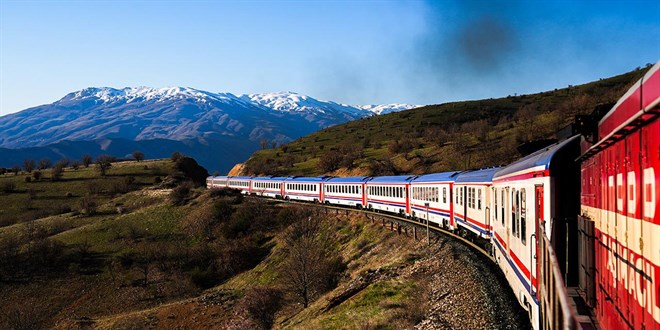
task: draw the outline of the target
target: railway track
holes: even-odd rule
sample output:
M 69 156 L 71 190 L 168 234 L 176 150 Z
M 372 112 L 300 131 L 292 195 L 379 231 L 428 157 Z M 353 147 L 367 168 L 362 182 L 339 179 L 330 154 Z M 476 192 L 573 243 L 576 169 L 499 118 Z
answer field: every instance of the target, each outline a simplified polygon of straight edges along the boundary
M 274 199 L 266 198 L 277 203 L 284 203 L 297 205 L 319 207 L 328 210 L 346 211 L 365 214 L 368 215 L 378 217 L 397 224 L 397 230 L 400 230 L 402 224 L 426 231 L 427 229 L 435 235 L 444 235 L 461 242 L 482 255 L 495 265 L 495 260 L 490 251 L 490 246 L 484 247 L 464 237 L 446 229 L 440 227 L 433 223 L 429 223 L 428 228 L 425 219 L 412 219 L 392 214 L 373 211 L 366 209 L 361 209 L 325 204 L 304 202 L 280 199 Z M 249 196 L 255 198 L 261 198 L 263 197 Z

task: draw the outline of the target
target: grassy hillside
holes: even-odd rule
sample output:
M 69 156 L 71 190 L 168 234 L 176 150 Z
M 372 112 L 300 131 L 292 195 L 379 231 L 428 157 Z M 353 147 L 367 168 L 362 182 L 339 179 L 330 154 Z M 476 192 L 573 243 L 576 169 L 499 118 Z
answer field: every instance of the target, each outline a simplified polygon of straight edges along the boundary
M 646 72 L 646 67 L 614 77 L 576 86 L 535 94 L 505 97 L 505 98 L 458 102 L 427 106 L 411 110 L 363 119 L 328 128 L 274 149 L 262 150 L 254 154 L 245 164 L 244 174 L 294 175 L 311 176 L 326 174 L 349 175 L 380 175 L 404 173 L 424 173 L 485 167 L 507 163 L 521 156 L 519 146 L 533 141 L 554 139 L 558 130 L 573 122 L 575 115 L 590 113 L 596 105 L 614 102 L 624 94 L 626 90 Z
M 380 222 L 347 212 L 323 212 L 319 209 L 279 204 L 271 200 L 245 198 L 236 192 L 207 190 L 190 186 L 171 160 L 114 163 L 103 178 L 94 168 L 66 169 L 59 180 L 52 181 L 48 170 L 38 182 L 25 182 L 26 174 L 0 176 L 0 186 L 12 182 L 12 191 L 1 193 L 4 202 L 0 208 L 7 221 L 0 231 L 0 329 L 59 329 L 216 328 L 255 329 L 271 327 L 313 329 L 323 328 L 376 329 L 408 328 L 423 321 L 428 328 L 443 325 L 460 327 L 467 318 L 475 328 L 498 328 L 510 323 L 523 327 L 526 323 L 514 300 L 492 270 L 478 268 L 481 262 L 472 251 L 445 238 L 432 246 L 381 227 Z M 316 279 L 309 286 L 308 305 L 305 309 L 295 277 L 300 253 L 311 251 L 314 272 L 304 278 Z M 29 189 L 39 190 L 26 204 Z M 90 199 L 96 203 L 95 209 L 82 201 Z M 316 229 L 305 227 L 317 223 Z M 483 282 L 483 276 L 494 278 Z

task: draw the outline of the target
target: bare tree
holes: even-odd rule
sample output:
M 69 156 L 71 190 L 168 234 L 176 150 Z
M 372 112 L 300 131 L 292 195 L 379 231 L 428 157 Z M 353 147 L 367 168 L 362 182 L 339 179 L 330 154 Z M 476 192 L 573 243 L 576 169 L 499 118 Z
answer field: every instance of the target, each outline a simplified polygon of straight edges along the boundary
M 342 262 L 337 253 L 333 253 L 332 240 L 328 238 L 329 232 L 325 227 L 320 219 L 313 217 L 306 217 L 293 222 L 286 234 L 285 239 L 287 255 L 283 280 L 289 291 L 301 299 L 304 307 L 308 307 L 309 303 L 331 288 L 336 284 L 337 278 L 342 268 Z
M 61 180 L 62 176 L 63 176 L 64 168 L 63 164 L 59 163 L 51 169 L 51 180 L 53 181 L 57 181 Z
M 105 176 L 107 171 L 111 166 L 112 168 L 112 162 L 114 159 L 113 157 L 106 155 L 101 155 L 96 158 L 96 169 L 100 172 L 101 176 Z
M 24 162 L 24 166 L 23 164 L 24 170 L 28 173 L 32 173 L 35 167 L 35 161 L 31 159 L 25 159 Z
M 144 160 L 144 153 L 141 152 L 136 150 L 132 154 L 133 158 L 138 162 L 142 162 L 140 161 Z
M 39 160 L 38 167 L 39 170 L 41 170 L 49 168 L 52 166 L 52 163 L 50 159 L 46 158 Z
M 261 139 L 259 143 L 260 143 L 260 146 L 262 150 L 267 149 L 269 143 L 267 139 Z
M 82 163 L 85 168 L 88 168 L 89 166 L 92 162 L 92 156 L 88 154 L 87 154 L 83 156 L 81 160 L 82 160 Z
M 185 156 L 181 153 L 177 151 L 173 152 L 175 153 L 172 153 L 171 157 L 170 157 L 173 162 L 177 162 L 180 159 L 184 157 Z

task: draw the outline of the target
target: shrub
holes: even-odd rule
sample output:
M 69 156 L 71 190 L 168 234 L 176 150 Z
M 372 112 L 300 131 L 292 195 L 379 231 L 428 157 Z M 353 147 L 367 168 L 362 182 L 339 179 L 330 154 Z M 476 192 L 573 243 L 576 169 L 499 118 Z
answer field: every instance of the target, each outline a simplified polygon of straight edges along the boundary
M 16 186 L 15 182 L 11 181 L 6 181 L 8 182 L 4 182 L 1 186 L 2 191 L 6 193 L 11 193 L 15 191 L 16 187 Z
M 26 176 L 24 179 L 26 183 L 30 183 L 32 180 L 33 179 L 29 176 Z
M 84 196 L 80 201 L 80 212 L 88 215 L 92 215 L 96 214 L 97 208 L 97 203 L 95 199 L 93 197 L 89 196 Z
M 34 171 L 33 173 L 32 171 L 32 175 L 35 180 L 38 181 L 40 180 L 42 176 L 42 172 L 38 171 Z
M 253 321 L 263 329 L 268 329 L 272 328 L 275 314 L 280 308 L 282 305 L 283 295 L 282 291 L 274 288 L 264 287 L 252 287 L 247 290 L 242 300 L 238 304 L 238 310 L 244 310 Z
M 184 205 L 187 200 L 190 194 L 193 187 L 193 183 L 187 181 L 174 188 L 170 194 L 170 199 L 174 205 Z

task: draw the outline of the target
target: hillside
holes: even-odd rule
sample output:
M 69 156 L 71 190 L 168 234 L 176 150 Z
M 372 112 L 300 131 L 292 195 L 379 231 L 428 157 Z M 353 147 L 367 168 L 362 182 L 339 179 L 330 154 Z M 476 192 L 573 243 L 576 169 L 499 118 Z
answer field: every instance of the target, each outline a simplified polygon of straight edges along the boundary
M 648 68 L 643 68 L 611 78 L 541 93 L 500 98 L 432 105 L 386 115 L 361 119 L 324 129 L 277 148 L 258 151 L 247 161 L 241 174 L 258 175 L 263 174 L 313 176 L 324 174 L 339 175 L 384 175 L 404 173 L 416 174 L 486 167 L 508 163 L 517 158 L 527 149 L 537 149 L 557 138 L 556 134 L 560 129 L 573 122 L 576 115 L 590 114 L 597 105 L 616 102 L 634 82 L 641 78 Z
M 93 168 L 65 168 L 62 176 L 52 181 L 52 171 L 45 170 L 39 180 L 26 180 L 27 173 L 0 175 L 3 222 L 0 230 L 0 329 L 55 329 L 220 328 L 230 329 L 289 328 L 316 329 L 321 328 L 386 329 L 411 327 L 417 323 L 429 328 L 442 326 L 479 328 L 526 327 L 528 322 L 496 270 L 482 264 L 483 260 L 469 248 L 446 238 L 436 238 L 437 243 L 428 248 L 425 242 L 388 230 L 365 216 L 344 212 L 324 212 L 320 209 L 279 204 L 274 201 L 245 197 L 229 191 L 212 191 L 187 185 L 179 161 L 115 162 L 103 177 Z M 309 306 L 304 308 L 294 277 L 299 252 L 316 251 L 314 281 L 309 287 Z

